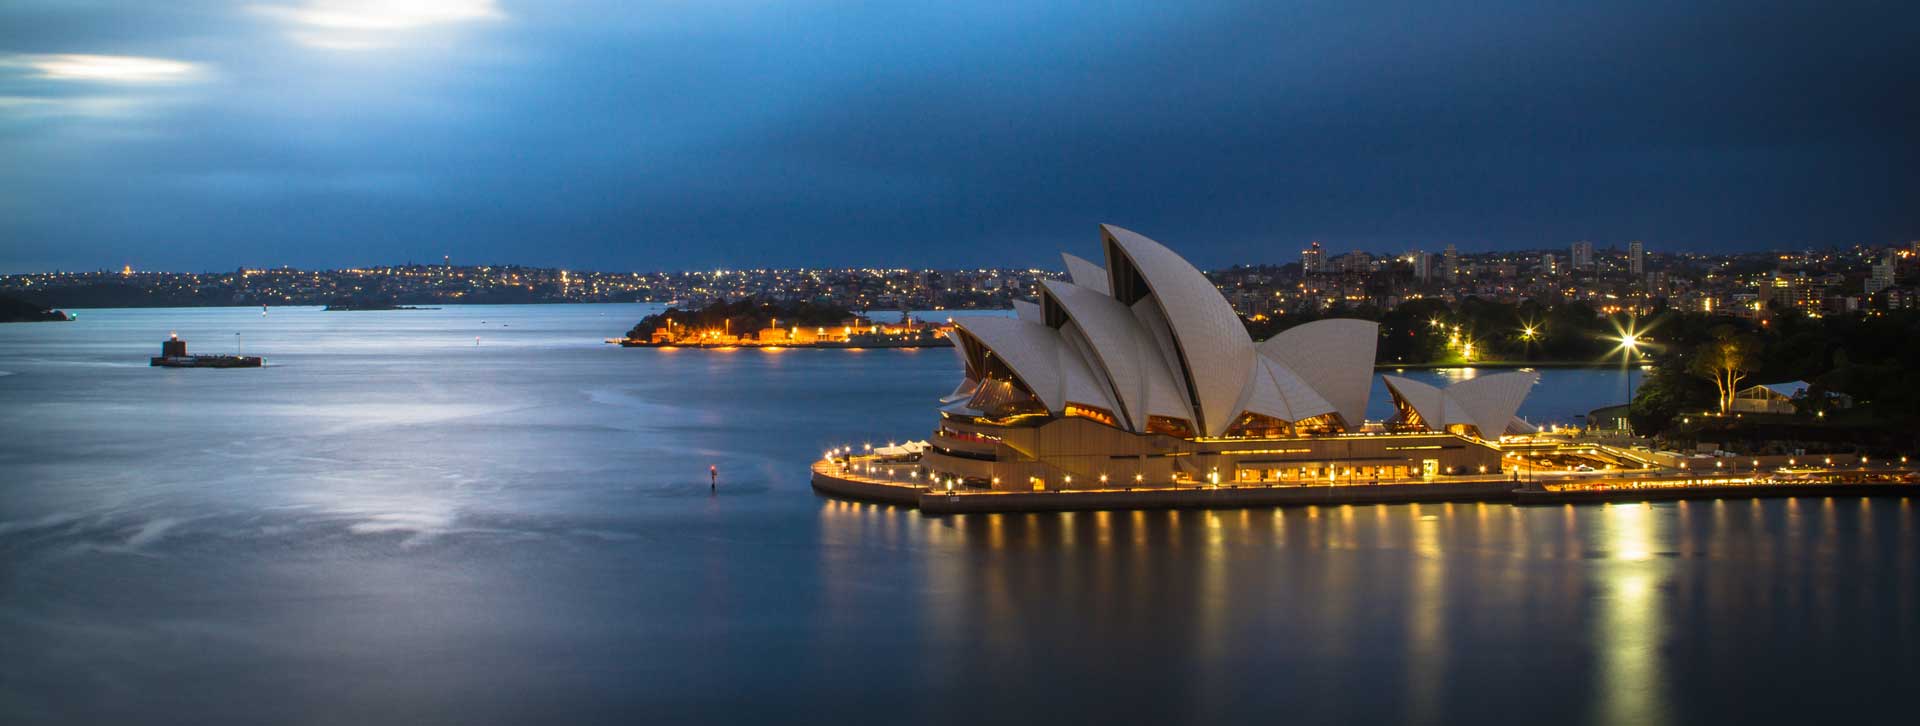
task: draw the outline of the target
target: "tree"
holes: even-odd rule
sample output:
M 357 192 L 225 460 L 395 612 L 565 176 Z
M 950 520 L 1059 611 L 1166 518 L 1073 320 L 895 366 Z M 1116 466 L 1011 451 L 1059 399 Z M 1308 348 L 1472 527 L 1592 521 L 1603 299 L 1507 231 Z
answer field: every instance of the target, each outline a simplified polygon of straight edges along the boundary
M 1740 334 L 1733 326 L 1723 325 L 1712 330 L 1712 338 L 1695 349 L 1689 372 L 1712 381 L 1718 393 L 1719 410 L 1724 413 L 1730 410 L 1740 382 L 1759 365 L 1761 345 L 1759 340 L 1750 335 Z
M 1698 409 L 1705 404 L 1711 394 L 1705 390 L 1705 383 L 1690 375 L 1676 363 L 1664 362 L 1657 366 L 1640 387 L 1631 405 L 1628 419 L 1633 432 L 1641 436 L 1659 435 L 1668 431 L 1683 412 Z

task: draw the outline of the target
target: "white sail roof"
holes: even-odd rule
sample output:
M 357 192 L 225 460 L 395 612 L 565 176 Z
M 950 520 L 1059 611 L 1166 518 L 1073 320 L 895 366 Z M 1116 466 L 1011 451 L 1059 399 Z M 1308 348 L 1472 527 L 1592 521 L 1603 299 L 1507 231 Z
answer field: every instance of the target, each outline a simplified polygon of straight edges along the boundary
M 1159 243 L 1124 228 L 1102 224 L 1101 228 L 1107 239 L 1109 289 L 1115 291 L 1132 288 L 1132 281 L 1120 278 L 1129 270 L 1138 274 L 1165 317 L 1178 351 L 1184 380 L 1192 392 L 1199 425 L 1207 435 L 1220 435 L 1239 413 L 1236 406 L 1254 371 L 1255 350 L 1243 324 L 1216 287 L 1196 268 Z
M 1088 365 L 1052 328 L 1015 319 L 984 316 L 970 316 L 956 320 L 956 325 L 974 337 L 1018 376 L 1049 410 L 1059 414 L 1070 401 L 1113 410 L 1114 404 L 1096 381 Z
M 1522 401 L 1538 379 L 1538 374 L 1530 371 L 1518 371 L 1478 377 L 1457 383 L 1443 389 L 1399 376 L 1382 376 L 1392 394 L 1415 410 L 1430 430 L 1443 431 L 1447 426 L 1461 424 L 1475 426 L 1483 438 L 1497 438 L 1508 430 Z
M 1470 423 L 1477 427 L 1484 438 L 1497 438 L 1505 432 L 1531 388 L 1539 378 L 1537 373 L 1529 371 L 1516 371 L 1492 375 L 1480 376 L 1453 384 L 1446 389 L 1447 394 L 1462 408 L 1462 423 Z
M 1283 365 L 1268 359 L 1261 359 L 1256 369 L 1248 398 L 1243 407 L 1245 411 L 1272 417 L 1291 422 L 1336 412 L 1335 407 L 1315 391 L 1304 381 Z
M 1417 413 L 1429 430 L 1443 431 L 1449 423 L 1447 399 L 1442 389 L 1423 382 L 1397 376 L 1383 375 L 1382 379 L 1392 396 L 1409 406 Z
M 1349 426 L 1358 427 L 1363 421 L 1371 388 L 1372 372 L 1377 350 L 1379 325 L 1375 322 L 1355 319 L 1327 319 L 1300 325 L 1281 332 L 1257 346 L 1260 354 L 1282 364 L 1333 405 L 1335 410 Z
M 948 330 L 945 335 L 951 344 L 965 378 L 962 384 L 978 384 L 972 375 L 972 371 L 968 364 L 967 354 L 963 337 L 955 330 Z
M 1107 272 L 1098 265 L 1080 257 L 1067 253 L 1062 253 L 1062 257 L 1073 284 L 1081 286 L 1104 295 L 1110 292 Z
M 1042 283 L 1093 347 L 1093 364 L 1100 367 L 1116 392 L 1130 430 L 1143 431 L 1149 415 L 1158 415 L 1187 420 L 1192 417 L 1177 383 L 1151 336 L 1125 306 L 1106 294 L 1075 284 L 1047 280 Z
M 1016 299 L 1011 301 L 1017 319 L 1028 322 L 1040 323 L 1044 321 L 1040 305 L 1030 301 Z

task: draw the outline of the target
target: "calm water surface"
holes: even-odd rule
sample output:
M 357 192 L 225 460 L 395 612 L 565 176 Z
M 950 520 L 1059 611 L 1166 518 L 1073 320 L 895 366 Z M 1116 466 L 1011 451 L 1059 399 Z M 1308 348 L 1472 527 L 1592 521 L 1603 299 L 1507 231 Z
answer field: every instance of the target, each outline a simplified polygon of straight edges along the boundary
M 524 723 L 743 721 L 890 722 L 1183 722 L 1762 723 L 1905 722 L 1920 661 L 1920 551 L 1913 504 L 1903 499 L 1805 499 L 1551 508 L 1444 505 L 947 517 L 818 498 L 807 489 L 806 464 L 831 444 L 924 435 L 959 370 L 951 351 L 659 351 L 601 345 L 650 310 L 647 306 L 453 307 L 437 311 L 326 313 L 316 309 L 84 311 L 76 324 L 0 325 L 0 723 L 207 722 Z M 1625 394 L 1619 371 L 1549 370 L 1523 414 L 1560 422 Z M 144 364 L 170 329 L 203 353 L 243 349 L 268 356 L 262 371 L 156 370 Z M 721 469 L 720 492 L 708 494 L 707 465 Z

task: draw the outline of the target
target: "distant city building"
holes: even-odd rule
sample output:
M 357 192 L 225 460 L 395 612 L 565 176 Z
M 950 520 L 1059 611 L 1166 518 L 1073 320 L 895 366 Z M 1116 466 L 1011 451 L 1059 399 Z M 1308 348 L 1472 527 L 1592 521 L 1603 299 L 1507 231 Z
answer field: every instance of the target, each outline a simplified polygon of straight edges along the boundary
M 1872 295 L 1895 285 L 1896 279 L 1897 256 L 1895 250 L 1889 248 L 1882 261 L 1871 265 L 1869 276 L 1866 281 L 1864 291 L 1865 295 Z
M 1671 291 L 1671 282 L 1669 273 L 1662 271 L 1654 271 L 1645 274 L 1645 287 L 1649 294 L 1656 297 L 1664 297 L 1669 295 Z
M 1768 294 L 1768 300 L 1783 307 L 1792 308 L 1814 317 L 1818 317 L 1824 312 L 1824 287 L 1803 273 L 1789 274 L 1777 271 L 1772 279 Z
M 1629 243 L 1628 253 L 1629 273 L 1635 279 L 1640 279 L 1645 273 L 1645 251 L 1643 242 L 1636 240 Z
M 1542 274 L 1549 277 L 1553 277 L 1559 275 L 1557 260 L 1556 256 L 1551 253 L 1543 253 L 1540 260 L 1540 269 Z
M 1457 250 L 1454 244 L 1447 244 L 1443 252 L 1443 263 L 1442 272 L 1445 279 L 1449 282 L 1457 282 L 1460 274 Z
M 1571 244 L 1569 265 L 1574 271 L 1588 271 L 1593 269 L 1593 244 L 1589 241 L 1577 241 Z
M 1411 256 L 1414 269 L 1414 274 L 1417 280 L 1422 283 L 1430 283 L 1434 275 L 1434 255 L 1425 251 L 1415 251 Z
M 1336 269 L 1340 272 L 1350 274 L 1364 274 L 1372 271 L 1372 259 L 1370 254 L 1363 251 L 1355 251 L 1336 259 L 1338 263 Z
M 1920 300 L 1916 300 L 1916 290 L 1911 287 L 1894 287 L 1884 290 L 1881 294 L 1883 308 L 1889 310 L 1898 310 L 1911 309 L 1920 305 Z
M 1302 273 L 1308 275 L 1326 272 L 1325 261 L 1325 253 L 1319 241 L 1313 241 L 1307 249 L 1302 251 Z

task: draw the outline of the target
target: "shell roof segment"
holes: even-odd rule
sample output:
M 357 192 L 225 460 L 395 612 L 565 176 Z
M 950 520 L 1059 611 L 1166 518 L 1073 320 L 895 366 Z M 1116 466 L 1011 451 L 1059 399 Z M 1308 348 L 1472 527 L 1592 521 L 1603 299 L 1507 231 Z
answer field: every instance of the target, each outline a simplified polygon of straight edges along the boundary
M 1061 253 L 1072 283 L 1105 295 L 1110 294 L 1110 290 L 1107 272 L 1098 265 L 1083 258 L 1067 253 Z
M 1442 388 L 1399 376 L 1381 376 L 1390 392 L 1401 401 L 1413 408 L 1429 429 L 1440 431 L 1451 425 L 1472 425 L 1479 431 L 1482 438 L 1495 439 L 1507 431 L 1525 397 L 1538 379 L 1538 374 L 1530 371 L 1516 371 L 1473 378 Z
M 1262 359 L 1254 375 L 1248 399 L 1243 407 L 1245 411 L 1272 417 L 1291 422 L 1336 412 L 1335 407 L 1292 371 L 1281 364 L 1269 359 Z
M 1260 344 L 1257 349 L 1262 356 L 1278 362 L 1294 373 L 1315 392 L 1324 397 L 1350 426 L 1357 426 L 1364 418 L 1371 387 L 1372 373 L 1377 351 L 1379 323 L 1355 319 L 1325 319 L 1304 324 L 1285 330 Z
M 1143 431 L 1149 414 L 1189 420 L 1192 415 L 1178 384 L 1151 336 L 1128 309 L 1110 296 L 1075 284 L 1049 280 L 1042 283 L 1090 343 L 1096 360 L 1091 363 L 1100 367 L 1112 385 L 1131 430 Z
M 1096 381 L 1086 361 L 1066 344 L 1055 330 L 1046 326 L 1015 319 L 983 316 L 971 316 L 955 322 L 957 326 L 975 338 L 1012 371 L 1051 412 L 1060 413 L 1068 401 L 1111 409 L 1115 406 L 1107 394 Z
M 1516 371 L 1478 377 L 1453 384 L 1445 390 L 1461 406 L 1463 423 L 1470 423 L 1476 426 L 1485 438 L 1497 438 L 1507 430 L 1519 407 L 1539 378 L 1537 373 L 1530 371 Z
M 1199 426 L 1208 435 L 1221 435 L 1239 413 L 1236 406 L 1256 367 L 1253 345 L 1240 319 L 1214 285 L 1188 262 L 1158 242 L 1124 228 L 1104 224 L 1100 226 L 1106 239 L 1110 288 L 1120 303 L 1129 304 L 1151 297 L 1166 320 L 1175 345 L 1182 379 L 1190 394 Z

